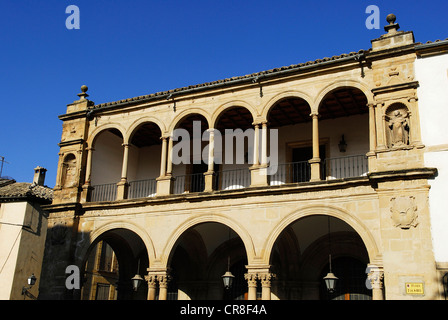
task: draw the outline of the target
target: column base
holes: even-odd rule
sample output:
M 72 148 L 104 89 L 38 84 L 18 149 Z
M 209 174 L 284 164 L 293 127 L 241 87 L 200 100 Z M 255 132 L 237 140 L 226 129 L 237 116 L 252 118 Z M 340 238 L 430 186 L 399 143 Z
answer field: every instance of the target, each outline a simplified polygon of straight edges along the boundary
M 214 191 L 215 181 L 215 176 L 214 171 L 208 171 L 204 173 L 204 177 L 205 185 L 204 192 L 210 192 Z
M 257 165 L 249 168 L 251 173 L 251 180 L 250 187 L 253 187 L 268 186 L 268 176 L 267 171 L 268 169 L 266 165 Z
M 129 184 L 126 179 L 122 179 L 121 181 L 117 183 L 117 191 L 116 200 L 120 200 L 127 199 L 128 194 Z
M 174 178 L 170 175 L 168 176 L 162 176 L 157 178 L 157 188 L 156 195 L 159 196 L 169 195 L 172 194 L 173 184 Z
M 319 158 L 313 158 L 308 161 L 310 165 L 311 175 L 310 181 L 312 182 L 315 181 L 321 181 L 321 177 L 320 170 L 321 159 Z

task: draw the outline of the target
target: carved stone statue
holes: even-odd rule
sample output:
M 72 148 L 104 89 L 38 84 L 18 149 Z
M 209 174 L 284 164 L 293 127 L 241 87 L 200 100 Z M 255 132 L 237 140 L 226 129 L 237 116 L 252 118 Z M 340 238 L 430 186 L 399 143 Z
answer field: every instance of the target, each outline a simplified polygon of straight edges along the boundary
M 391 144 L 393 147 L 397 147 L 404 146 L 409 144 L 409 133 L 408 114 L 406 111 L 400 110 L 395 110 L 389 118 L 388 123 L 390 130 Z

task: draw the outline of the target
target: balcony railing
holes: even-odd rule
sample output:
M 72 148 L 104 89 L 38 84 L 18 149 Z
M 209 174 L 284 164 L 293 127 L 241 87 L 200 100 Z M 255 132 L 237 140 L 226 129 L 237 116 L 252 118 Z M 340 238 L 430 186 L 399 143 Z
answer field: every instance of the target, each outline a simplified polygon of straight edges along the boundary
M 193 192 L 200 192 L 204 191 L 205 185 L 205 179 L 203 173 L 193 173 L 195 174 L 190 174 L 178 176 L 175 177 L 173 192 L 175 194 L 179 194 Z
M 111 184 L 107 184 L 97 185 L 93 186 L 91 193 L 91 200 L 92 202 L 105 201 L 114 201 L 116 200 L 117 188 L 117 184 L 115 183 L 109 183 Z
M 147 180 L 143 180 L 131 181 L 129 187 L 129 194 L 128 198 L 131 199 L 141 198 L 146 197 L 151 197 L 156 195 L 157 183 L 156 179 L 145 179 Z
M 328 158 L 324 160 L 324 166 L 326 173 L 327 180 L 346 178 L 357 177 L 365 176 L 368 172 L 368 161 L 366 155 L 353 155 L 355 156 L 350 156 L 334 158 Z
M 368 172 L 368 161 L 366 155 L 354 155 L 350 156 L 324 159 L 321 163 L 321 176 L 323 180 L 328 180 L 357 177 L 365 176 Z M 276 165 L 276 170 L 275 174 L 269 176 L 269 185 L 273 186 L 291 183 L 305 182 L 310 181 L 311 175 L 310 165 L 308 161 L 303 161 L 299 162 L 287 163 Z M 215 173 L 213 190 L 235 190 L 249 187 L 251 183 L 251 173 L 248 167 L 238 169 L 219 171 Z M 205 187 L 205 178 L 203 173 L 196 173 L 174 177 L 173 194 L 200 192 L 204 191 Z M 157 184 L 156 179 L 149 179 L 145 180 L 139 180 L 130 182 L 128 198 L 131 199 L 156 196 Z M 117 183 L 106 184 L 93 186 L 90 201 L 94 202 L 101 201 L 112 201 L 116 200 L 117 188 Z
M 270 176 L 270 185 L 281 185 L 287 183 L 291 183 L 304 182 L 309 181 L 311 176 L 310 165 L 308 161 L 300 161 L 302 162 L 297 162 L 281 164 L 276 165 L 277 168 L 276 173 Z M 271 167 L 271 170 L 275 168 L 276 167 Z
M 234 190 L 239 189 L 246 188 L 250 186 L 251 180 L 250 172 L 249 168 L 239 168 L 241 169 L 226 170 L 220 171 L 216 173 L 215 180 L 215 184 L 216 190 Z
M 249 168 L 239 168 L 241 169 L 225 170 L 216 172 L 215 175 L 213 190 L 232 190 L 250 187 L 250 173 Z M 173 193 L 178 194 L 204 191 L 205 187 L 205 178 L 203 173 L 194 173 L 196 174 L 191 174 L 176 176 L 174 182 Z

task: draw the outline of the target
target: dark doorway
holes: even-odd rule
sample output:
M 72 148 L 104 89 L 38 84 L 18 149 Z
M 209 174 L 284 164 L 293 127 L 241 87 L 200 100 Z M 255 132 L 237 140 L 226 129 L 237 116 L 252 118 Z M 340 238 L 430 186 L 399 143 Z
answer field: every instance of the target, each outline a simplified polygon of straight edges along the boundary
M 303 182 L 310 181 L 311 173 L 310 166 L 308 161 L 313 158 L 313 151 L 311 146 L 304 147 L 296 148 L 292 149 L 292 173 L 291 182 Z M 326 145 L 320 145 L 319 150 L 321 162 L 322 165 L 326 156 L 325 152 L 326 150 Z M 326 175 L 324 166 L 321 165 L 321 179 L 324 180 Z

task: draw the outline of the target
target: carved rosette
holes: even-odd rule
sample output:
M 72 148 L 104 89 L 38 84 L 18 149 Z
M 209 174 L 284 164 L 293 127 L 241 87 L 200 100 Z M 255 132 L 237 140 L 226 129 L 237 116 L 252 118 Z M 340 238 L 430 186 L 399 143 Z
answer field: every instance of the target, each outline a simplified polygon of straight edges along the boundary
M 415 197 L 411 196 L 401 196 L 399 197 L 395 197 L 391 198 L 390 202 L 390 206 L 391 218 L 393 221 L 395 227 L 399 227 L 403 229 L 408 229 L 411 227 L 416 227 L 418 224 L 417 218 L 418 218 L 417 210 L 417 206 L 415 203 Z

